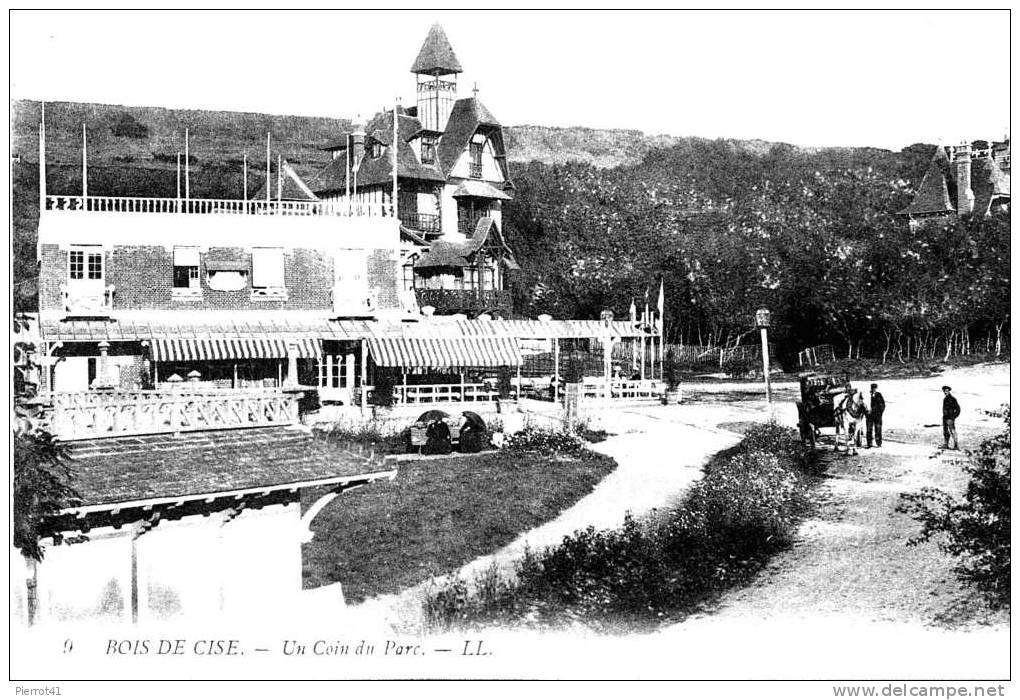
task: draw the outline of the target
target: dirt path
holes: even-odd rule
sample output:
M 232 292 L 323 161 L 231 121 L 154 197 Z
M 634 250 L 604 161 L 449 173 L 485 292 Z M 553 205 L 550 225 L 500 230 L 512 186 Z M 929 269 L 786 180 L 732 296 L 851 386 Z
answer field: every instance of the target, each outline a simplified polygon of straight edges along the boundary
M 933 379 L 891 381 L 881 387 L 894 410 L 887 418 L 887 438 L 881 449 L 861 450 L 857 456 L 825 454 L 827 477 L 820 486 L 818 512 L 802 524 L 793 548 L 777 556 L 749 586 L 728 593 L 704 612 L 655 636 L 681 648 L 713 648 L 725 638 L 727 653 L 746 659 L 734 677 L 873 677 L 928 678 L 1001 677 L 1009 672 L 1009 614 L 987 611 L 976 594 L 961 584 L 952 570 L 954 562 L 932 542 L 907 547 L 907 540 L 919 533 L 919 523 L 896 510 L 901 494 L 932 486 L 958 495 L 967 486 L 961 467 L 962 454 L 938 449 L 942 431 L 922 426 L 937 420 L 939 386 L 950 383 L 966 409 L 958 424 L 962 447 L 975 447 L 981 437 L 1001 429 L 1001 422 L 979 412 L 1008 401 L 1008 365 L 958 371 Z M 779 644 L 761 645 L 766 638 Z

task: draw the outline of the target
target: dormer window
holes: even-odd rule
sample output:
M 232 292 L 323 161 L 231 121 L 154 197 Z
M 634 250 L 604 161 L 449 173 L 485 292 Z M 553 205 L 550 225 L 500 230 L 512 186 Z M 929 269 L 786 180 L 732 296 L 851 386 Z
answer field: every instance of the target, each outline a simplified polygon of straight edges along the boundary
M 383 148 L 382 144 L 378 141 L 372 141 L 370 148 L 370 157 L 374 159 L 380 158 L 383 152 Z
M 425 165 L 435 165 L 437 158 L 436 154 L 437 142 L 437 138 L 433 135 L 424 135 L 421 140 L 421 162 Z

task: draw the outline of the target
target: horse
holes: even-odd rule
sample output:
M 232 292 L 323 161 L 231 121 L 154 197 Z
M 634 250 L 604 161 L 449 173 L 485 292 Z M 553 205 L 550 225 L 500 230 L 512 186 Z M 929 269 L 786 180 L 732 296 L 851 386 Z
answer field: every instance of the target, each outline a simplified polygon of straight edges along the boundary
M 857 442 L 863 437 L 866 427 L 865 417 L 866 409 L 862 394 L 855 390 L 851 389 L 842 395 L 842 398 L 834 402 L 835 442 L 833 451 L 838 451 L 840 434 L 844 435 L 846 443 L 846 454 L 851 455 L 857 455 Z

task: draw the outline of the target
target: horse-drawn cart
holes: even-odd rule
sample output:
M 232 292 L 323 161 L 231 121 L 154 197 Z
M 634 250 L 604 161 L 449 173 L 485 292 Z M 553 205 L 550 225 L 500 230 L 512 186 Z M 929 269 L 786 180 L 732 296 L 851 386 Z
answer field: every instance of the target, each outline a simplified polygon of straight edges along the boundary
M 813 448 L 822 428 L 836 428 L 835 398 L 849 382 L 849 377 L 845 375 L 807 373 L 800 375 L 800 399 L 796 403 L 798 414 L 798 425 L 802 441 Z

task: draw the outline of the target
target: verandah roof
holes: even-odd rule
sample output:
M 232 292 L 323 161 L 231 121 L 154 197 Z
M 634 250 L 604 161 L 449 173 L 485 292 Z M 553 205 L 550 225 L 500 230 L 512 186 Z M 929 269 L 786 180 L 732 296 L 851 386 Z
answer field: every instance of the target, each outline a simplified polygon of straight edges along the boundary
M 263 338 L 211 338 L 207 339 L 163 338 L 153 339 L 151 345 L 152 359 L 157 362 L 170 361 L 227 360 L 234 359 L 285 359 L 292 353 L 298 358 L 317 358 L 322 356 L 321 340 L 304 338 L 290 339 L 265 337 Z
M 514 366 L 521 364 L 521 355 L 515 339 L 503 337 L 463 337 L 455 338 L 368 338 L 369 351 L 378 366 L 410 368 L 487 367 Z

